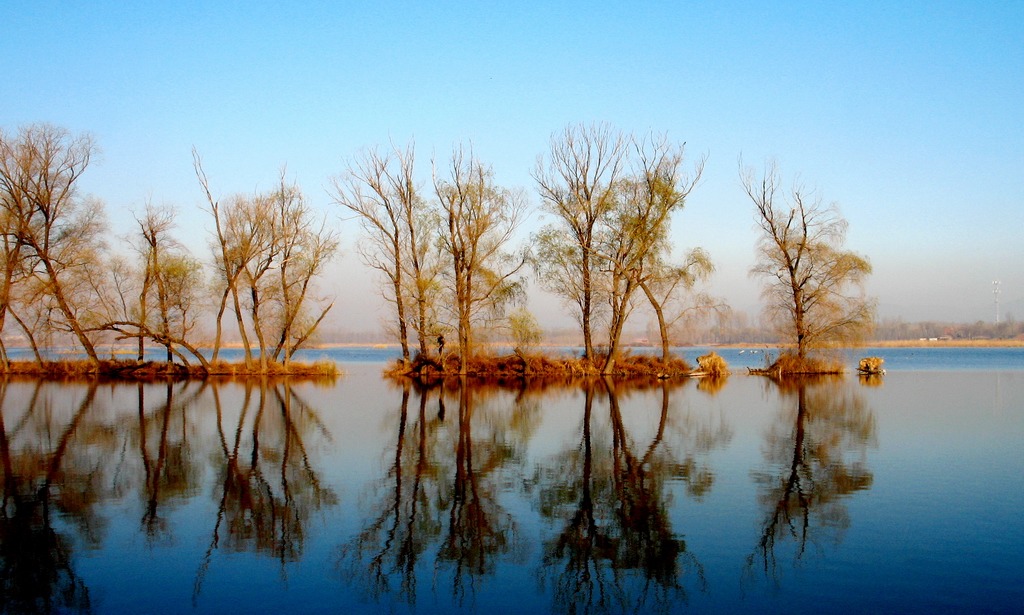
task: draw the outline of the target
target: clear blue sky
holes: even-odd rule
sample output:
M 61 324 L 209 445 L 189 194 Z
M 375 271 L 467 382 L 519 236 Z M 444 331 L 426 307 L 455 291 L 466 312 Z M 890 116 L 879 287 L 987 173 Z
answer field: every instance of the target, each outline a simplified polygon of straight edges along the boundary
M 694 156 L 709 155 L 707 173 L 673 228 L 679 249 L 703 245 L 719 266 L 712 290 L 741 310 L 758 311 L 758 284 L 746 275 L 755 255 L 752 208 L 741 191 L 736 168 L 739 157 L 756 166 L 773 157 L 787 177 L 818 188 L 825 199 L 838 202 L 850 225 L 848 247 L 869 256 L 875 271 L 868 290 L 879 298 L 882 316 L 969 321 L 994 319 L 992 280 L 1002 280 L 1001 312 L 1024 319 L 1024 2 L 905 2 L 856 3 L 674 2 L 624 3 L 566 2 L 195 3 L 8 2 L 1 37 L 0 125 L 8 129 L 39 120 L 94 134 L 103 154 L 82 180 L 87 191 L 106 201 L 114 232 L 127 232 L 124 220 L 147 199 L 180 206 L 181 233 L 204 258 L 208 221 L 197 211 L 202 199 L 191 168 L 190 148 L 199 148 L 217 195 L 270 187 L 283 164 L 316 206 L 338 219 L 324 188 L 359 148 L 415 139 L 425 180 L 431 155 L 446 156 L 454 142 L 470 141 L 503 183 L 533 191 L 530 169 L 553 133 L 570 123 L 604 121 L 629 132 L 666 131 Z M 346 252 L 335 274 L 351 281 L 328 286 L 368 290 L 341 296 L 336 308 L 356 329 L 374 327 L 372 293 L 353 247 L 356 228 L 342 223 Z

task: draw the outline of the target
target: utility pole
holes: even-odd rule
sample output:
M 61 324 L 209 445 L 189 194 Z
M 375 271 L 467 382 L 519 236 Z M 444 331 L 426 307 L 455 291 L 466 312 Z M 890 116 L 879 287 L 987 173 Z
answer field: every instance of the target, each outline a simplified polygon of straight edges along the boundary
M 1000 287 L 1001 281 L 992 281 L 995 307 L 995 323 L 999 325 L 1000 319 L 999 303 Z

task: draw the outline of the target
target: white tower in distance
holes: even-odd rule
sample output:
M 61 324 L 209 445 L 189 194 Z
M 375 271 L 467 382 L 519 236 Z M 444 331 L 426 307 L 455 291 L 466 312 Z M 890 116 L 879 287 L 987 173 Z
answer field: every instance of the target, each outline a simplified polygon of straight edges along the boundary
M 999 299 L 1000 291 L 1001 293 L 1000 287 L 1001 281 L 992 281 L 995 307 L 995 322 L 997 325 L 1000 321 Z

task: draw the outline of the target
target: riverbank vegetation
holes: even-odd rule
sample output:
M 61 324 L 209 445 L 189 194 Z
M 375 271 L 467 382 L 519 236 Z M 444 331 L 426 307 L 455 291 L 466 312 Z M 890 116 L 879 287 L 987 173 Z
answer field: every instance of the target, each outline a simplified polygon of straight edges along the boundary
M 244 364 L 221 361 L 209 363 L 205 366 L 127 359 L 100 360 L 96 362 L 80 360 L 8 361 L 4 374 L 11 376 L 56 379 L 98 378 L 112 380 L 199 379 L 217 377 L 235 378 L 259 376 L 272 377 L 288 377 L 306 379 L 335 379 L 340 373 L 336 363 L 329 361 L 318 361 L 313 363 L 293 362 L 286 367 L 279 363 L 271 363 L 265 368 L 247 368 Z
M 409 363 L 398 358 L 386 371 L 386 375 L 393 377 L 408 377 L 427 382 L 453 375 L 511 380 L 592 377 L 606 375 L 624 379 L 643 378 L 670 379 L 690 376 L 694 369 L 683 359 L 672 355 L 667 361 L 655 355 L 639 355 L 621 354 L 612 371 L 607 371 L 607 354 L 596 354 L 592 357 L 562 357 L 533 353 L 515 353 L 501 356 L 475 355 L 464 362 L 460 356 L 451 353 L 442 359 L 419 354 Z

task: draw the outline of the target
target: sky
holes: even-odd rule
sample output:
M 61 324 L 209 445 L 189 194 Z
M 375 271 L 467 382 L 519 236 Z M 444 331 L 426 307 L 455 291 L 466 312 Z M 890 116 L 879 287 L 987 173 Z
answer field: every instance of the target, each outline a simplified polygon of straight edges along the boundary
M 178 207 L 178 236 L 203 258 L 212 228 L 192 166 L 191 149 L 200 151 L 215 197 L 270 189 L 283 168 L 342 235 L 343 252 L 322 289 L 339 297 L 333 312 L 349 331 L 375 330 L 381 309 L 373 278 L 357 255 L 358 228 L 332 203 L 328 187 L 361 149 L 415 142 L 422 181 L 430 181 L 430 159 L 444 160 L 456 143 L 470 144 L 503 186 L 524 188 L 536 210 L 540 206 L 531 172 L 554 134 L 573 124 L 603 122 L 626 132 L 663 134 L 685 145 L 690 160 L 708 156 L 704 177 L 672 224 L 676 251 L 705 247 L 717 267 L 709 291 L 754 316 L 760 309 L 759 282 L 747 275 L 756 255 L 753 207 L 743 192 L 737 169 L 776 161 L 786 187 L 799 184 L 838 206 L 849 224 L 846 247 L 868 257 L 874 269 L 866 290 L 878 300 L 880 317 L 906 320 L 993 321 L 996 313 L 992 281 L 1000 280 L 1000 316 L 1024 319 L 1024 2 L 907 2 L 515 2 L 185 2 L 163 3 L 7 2 L 1 39 L 0 127 L 10 132 L 27 123 L 45 122 L 92 134 L 101 152 L 82 178 L 82 190 L 105 201 L 115 250 L 131 230 L 131 214 L 150 202 Z M 531 305 L 543 323 L 564 315 L 558 303 L 535 292 Z M 536 212 L 522 229 L 520 240 L 550 219 Z

